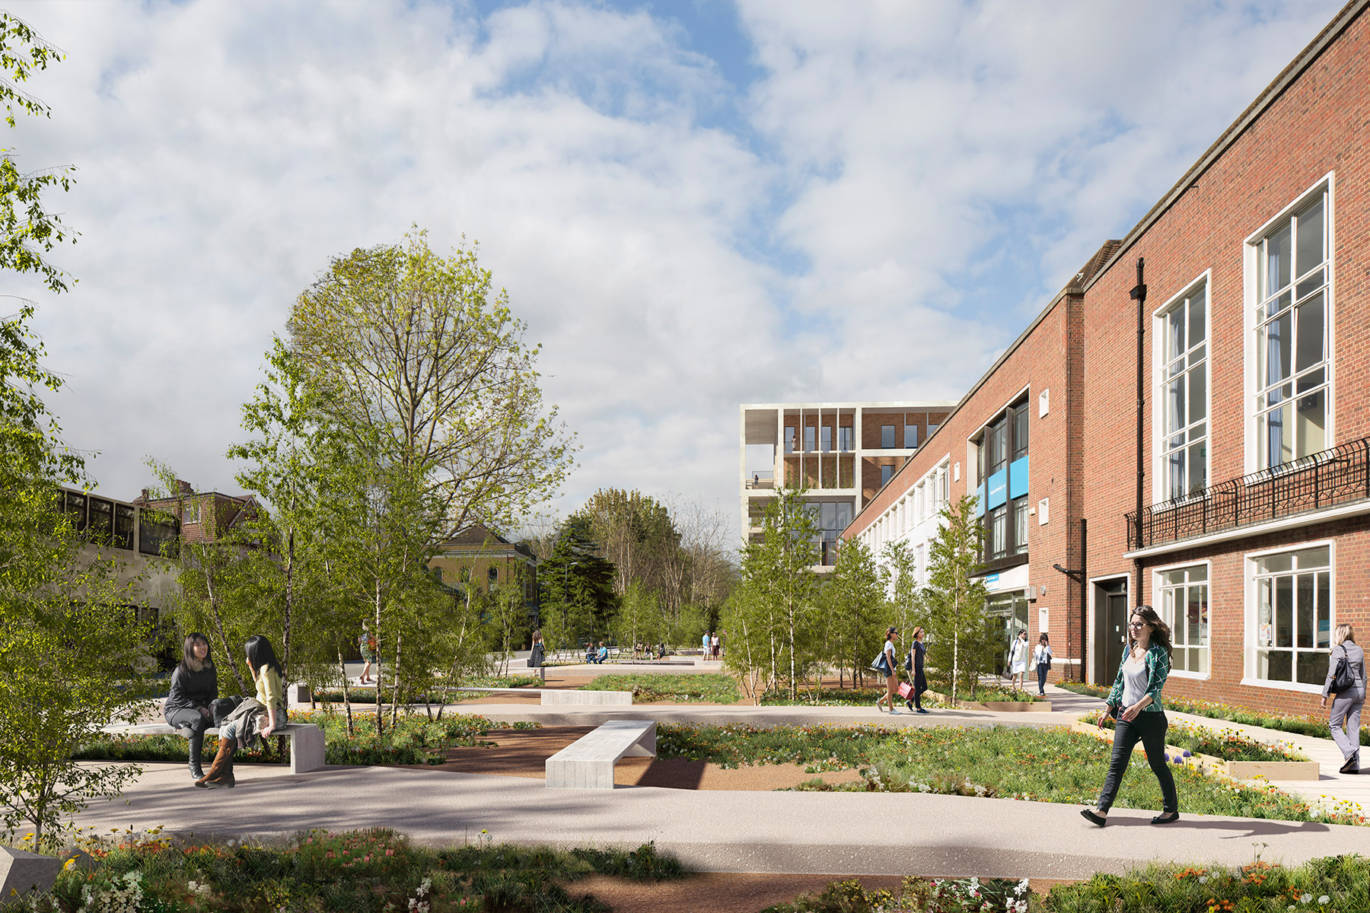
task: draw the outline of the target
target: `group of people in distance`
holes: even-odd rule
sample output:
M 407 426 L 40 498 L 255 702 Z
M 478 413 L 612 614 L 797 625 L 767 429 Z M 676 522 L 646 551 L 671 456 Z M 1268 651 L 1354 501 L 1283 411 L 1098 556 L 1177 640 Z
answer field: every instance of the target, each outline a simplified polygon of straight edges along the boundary
M 608 648 L 603 641 L 598 642 L 598 645 L 591 641 L 587 641 L 586 645 L 585 662 L 595 664 L 602 664 L 608 657 L 609 653 Z
M 287 724 L 287 710 L 281 665 L 269 640 L 261 635 L 251 636 L 244 644 L 246 659 L 255 689 L 255 696 L 228 707 L 218 696 L 217 671 L 207 638 L 199 632 L 192 632 L 184 638 L 181 660 L 171 675 L 169 693 L 164 705 L 164 718 L 170 726 L 189 729 L 189 770 L 198 788 L 231 788 L 235 786 L 233 757 L 239 748 L 271 735 Z M 207 773 L 202 767 L 203 743 L 206 729 L 219 727 L 218 750 Z
M 703 659 L 707 661 L 711 659 L 717 661 L 721 659 L 721 641 L 718 633 L 705 631 L 701 637 L 701 654 Z

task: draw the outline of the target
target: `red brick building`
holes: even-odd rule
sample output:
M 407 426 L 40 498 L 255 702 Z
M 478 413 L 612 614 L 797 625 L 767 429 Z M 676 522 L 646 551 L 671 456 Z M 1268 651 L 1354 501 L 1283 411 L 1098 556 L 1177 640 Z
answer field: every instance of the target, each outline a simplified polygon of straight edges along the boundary
M 1048 631 L 1057 656 L 1052 676 L 1110 682 L 1121 652 L 1127 606 L 1149 602 L 1170 621 L 1176 637 L 1169 693 L 1296 712 L 1315 709 L 1333 628 L 1348 622 L 1370 637 L 1370 228 L 1370 15 L 1360 0 L 1348 4 L 1122 240 L 1107 242 L 963 399 L 950 418 L 843 532 L 877 546 L 901 538 L 920 556 L 936 527 L 935 509 L 945 498 L 979 492 L 987 531 L 987 579 L 1006 630 Z

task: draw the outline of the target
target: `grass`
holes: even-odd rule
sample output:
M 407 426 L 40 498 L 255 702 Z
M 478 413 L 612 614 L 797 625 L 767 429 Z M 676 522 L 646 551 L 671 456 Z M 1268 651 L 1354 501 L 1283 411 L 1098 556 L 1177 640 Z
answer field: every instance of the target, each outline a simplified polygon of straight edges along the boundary
M 1325 717 L 1270 714 L 1260 713 L 1246 709 L 1219 703 L 1165 696 L 1162 702 L 1165 708 L 1179 712 L 1297 734 L 1328 738 L 1328 723 Z M 1102 698 L 1106 697 L 1110 689 L 1094 684 L 1061 682 L 1057 686 L 1076 693 Z M 1370 728 L 1362 726 L 1360 733 L 1360 744 L 1370 746 Z
M 327 711 L 293 713 L 290 718 L 293 722 L 312 722 L 325 730 L 325 763 L 343 765 L 399 765 L 444 763 L 450 748 L 482 745 L 482 737 L 496 730 L 538 728 L 536 723 L 505 723 L 474 715 L 452 714 L 431 721 L 426 715 L 406 714 L 400 716 L 398 728 L 390 728 L 388 717 L 382 735 L 376 736 L 374 714 L 354 715 L 354 734 L 348 736 L 344 714 Z M 182 762 L 187 760 L 187 740 L 178 734 L 161 735 L 107 735 L 81 746 L 74 755 L 79 760 Z M 288 751 L 279 751 L 276 746 L 266 746 L 259 740 L 256 748 L 239 752 L 234 761 L 241 763 L 288 763 Z M 205 738 L 204 756 L 207 762 L 217 750 L 217 737 L 210 735 Z
M 479 676 L 461 680 L 460 685 L 471 687 L 509 688 L 536 687 L 543 684 L 539 677 L 527 675 Z M 405 696 L 405 702 L 411 704 L 435 703 L 439 704 L 474 696 L 468 692 L 459 692 L 444 688 L 438 688 L 429 693 Z M 354 704 L 376 704 L 376 689 L 372 686 L 354 686 L 348 689 L 347 699 Z M 344 700 L 342 688 L 325 688 L 313 693 L 315 702 L 323 705 L 342 704 Z M 393 694 L 388 683 L 385 687 L 385 697 L 387 704 Z
M 93 844 L 66 866 L 51 893 L 35 902 L 17 901 L 0 907 L 6 913 L 65 913 L 126 910 L 136 913 L 198 913 L 217 910 L 223 913 L 314 913 L 319 910 L 364 913 L 527 910 L 597 913 L 607 908 L 591 896 L 569 892 L 567 887 L 592 874 L 603 874 L 647 882 L 675 879 L 685 874 L 679 863 L 647 844 L 631 851 L 570 850 L 492 845 L 483 831 L 475 844 L 442 849 L 419 847 L 387 829 L 334 834 L 318 832 L 302 835 L 283 845 L 178 844 L 161 837 L 133 838 Z
M 635 702 L 717 703 L 729 705 L 741 699 L 736 682 L 730 675 L 716 673 L 680 674 L 656 673 L 617 673 L 598 676 L 581 690 L 632 691 Z
M 658 756 L 710 761 L 726 767 L 789 762 L 804 765 L 809 772 L 861 769 L 866 781 L 853 788 L 881 791 L 911 791 L 1078 804 L 1093 803 L 1106 774 L 1111 748 L 1100 740 L 1062 728 L 1006 727 L 973 728 L 945 727 L 886 729 L 871 726 L 851 727 L 758 728 L 745 726 L 687 727 L 658 724 Z M 1185 813 L 1299 821 L 1328 821 L 1345 824 L 1365 824 L 1365 819 L 1349 812 L 1317 813 L 1305 802 L 1269 787 L 1255 788 L 1176 764 L 1172 769 Z M 1115 803 L 1123 808 L 1160 809 L 1160 789 L 1138 746 Z

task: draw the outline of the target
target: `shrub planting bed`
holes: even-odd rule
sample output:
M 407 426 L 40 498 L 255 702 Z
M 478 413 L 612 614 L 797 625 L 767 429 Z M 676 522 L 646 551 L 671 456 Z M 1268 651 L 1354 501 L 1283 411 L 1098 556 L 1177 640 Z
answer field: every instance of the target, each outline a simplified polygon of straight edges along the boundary
M 731 766 L 790 762 L 814 772 L 859 768 L 865 781 L 851 786 L 812 785 L 816 789 L 852 788 L 881 791 L 912 791 L 1081 804 L 1093 803 L 1104 778 L 1112 749 L 1099 739 L 1060 727 L 929 727 L 890 729 L 875 727 L 689 727 L 658 725 L 658 757 L 681 757 Z M 1320 820 L 1346 824 L 1365 824 L 1364 817 L 1344 811 L 1318 813 L 1302 800 L 1269 787 L 1248 786 L 1178 765 L 1174 771 L 1187 813 L 1302 821 Z M 1116 804 L 1124 808 L 1160 809 L 1162 797 L 1141 751 L 1135 752 Z
M 586 685 L 581 690 L 632 691 L 635 703 L 653 702 L 733 704 L 741 698 L 736 682 L 730 675 L 715 673 L 683 674 L 655 673 L 602 674 Z

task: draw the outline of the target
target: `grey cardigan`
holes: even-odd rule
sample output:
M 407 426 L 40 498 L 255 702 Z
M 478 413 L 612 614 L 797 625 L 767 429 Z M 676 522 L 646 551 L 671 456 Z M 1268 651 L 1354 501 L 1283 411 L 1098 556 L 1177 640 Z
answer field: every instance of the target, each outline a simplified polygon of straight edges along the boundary
M 1354 690 L 1360 698 L 1364 699 L 1366 688 L 1366 674 L 1364 664 L 1364 650 L 1352 641 L 1348 640 L 1337 646 L 1332 648 L 1329 655 L 1329 666 L 1325 682 L 1322 691 L 1322 695 L 1325 699 L 1329 694 L 1338 661 L 1344 653 L 1346 657 L 1355 682 Z

